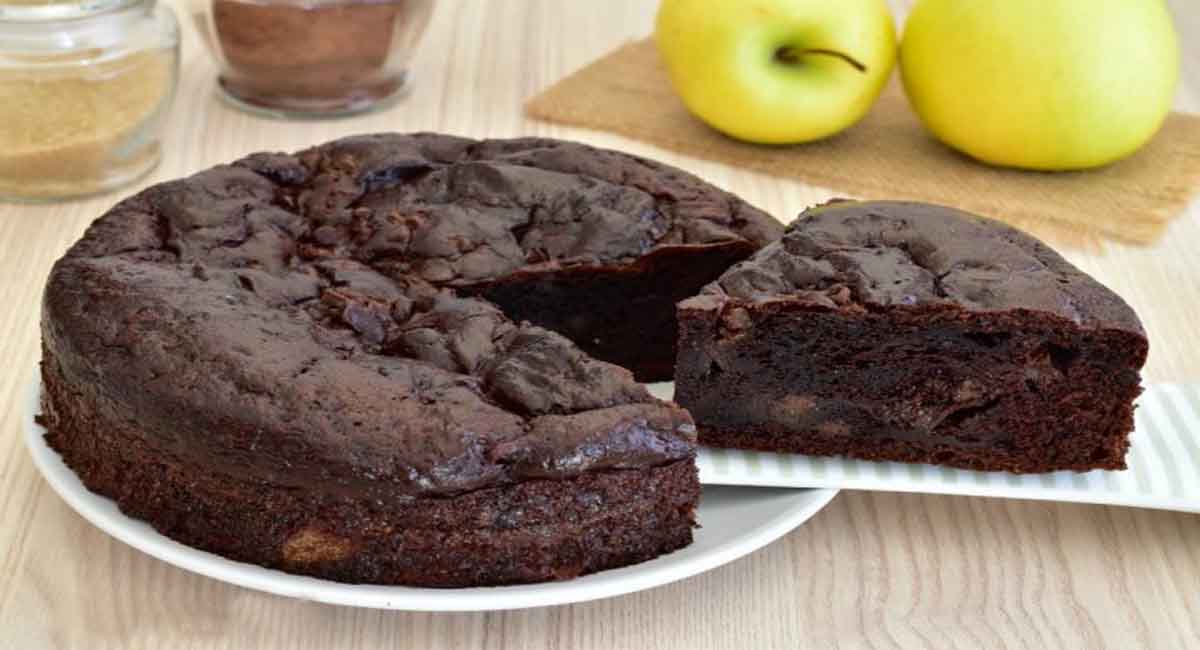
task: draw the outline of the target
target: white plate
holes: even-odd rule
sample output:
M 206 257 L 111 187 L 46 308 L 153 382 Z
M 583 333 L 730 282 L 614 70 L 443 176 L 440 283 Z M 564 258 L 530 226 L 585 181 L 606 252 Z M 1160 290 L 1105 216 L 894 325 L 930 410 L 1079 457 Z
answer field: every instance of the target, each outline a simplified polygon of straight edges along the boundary
M 90 492 L 44 441 L 44 429 L 32 420 L 39 407 L 40 381 L 33 381 L 30 391 L 25 416 L 25 440 L 35 463 L 52 488 L 81 516 L 122 542 L 175 566 L 229 583 L 274 594 L 336 604 L 387 609 L 433 611 L 484 611 L 564 604 L 620 595 L 651 588 L 707 571 L 755 551 L 797 527 L 826 505 L 838 491 L 834 489 L 796 489 L 725 487 L 705 487 L 697 514 L 699 525 L 692 546 L 643 563 L 559 582 L 503 587 L 439 589 L 347 584 L 294 575 L 230 560 L 178 543 L 158 533 L 150 525 L 122 514 L 113 501 Z

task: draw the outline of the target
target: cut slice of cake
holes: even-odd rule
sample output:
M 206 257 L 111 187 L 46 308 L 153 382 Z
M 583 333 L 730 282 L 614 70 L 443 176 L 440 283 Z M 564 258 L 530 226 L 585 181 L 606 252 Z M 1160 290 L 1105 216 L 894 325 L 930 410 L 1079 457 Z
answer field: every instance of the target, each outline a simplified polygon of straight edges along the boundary
M 1135 398 L 1141 392 L 1139 372 L 1149 351 L 1145 333 L 1135 313 L 1122 299 L 1036 239 L 1002 223 L 949 208 L 917 203 L 836 201 L 807 211 L 788 228 L 783 238 L 732 269 L 696 297 L 680 302 L 676 400 L 694 416 L 703 445 L 934 464 L 973 469 L 1027 472 L 1124 468 Z

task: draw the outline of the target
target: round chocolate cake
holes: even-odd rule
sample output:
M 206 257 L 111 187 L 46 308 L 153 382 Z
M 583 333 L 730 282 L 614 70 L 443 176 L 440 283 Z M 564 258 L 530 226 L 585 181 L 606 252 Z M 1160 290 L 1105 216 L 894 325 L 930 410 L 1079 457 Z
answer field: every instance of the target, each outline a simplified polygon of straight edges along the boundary
M 49 442 L 88 486 L 172 538 L 234 559 L 342 581 L 453 587 L 560 579 L 648 559 L 689 544 L 699 489 L 694 462 L 695 429 L 685 410 L 651 397 L 637 381 L 670 377 L 675 354 L 675 305 L 782 233 L 781 225 L 755 208 L 677 169 L 621 153 L 545 139 L 475 140 L 432 134 L 386 134 L 343 139 L 295 154 L 261 154 L 145 190 L 104 214 L 52 269 L 43 311 L 43 420 Z

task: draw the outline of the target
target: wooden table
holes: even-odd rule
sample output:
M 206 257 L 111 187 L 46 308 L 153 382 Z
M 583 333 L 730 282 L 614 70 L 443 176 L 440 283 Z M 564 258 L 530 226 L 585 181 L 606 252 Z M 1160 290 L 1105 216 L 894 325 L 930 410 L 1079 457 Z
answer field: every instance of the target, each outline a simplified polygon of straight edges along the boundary
M 1200 647 L 1200 517 L 1166 512 L 1015 501 L 892 494 L 844 493 L 810 522 L 762 551 L 703 575 L 643 593 L 586 604 L 513 612 L 449 615 L 368 611 L 303 602 L 249 591 L 182 571 L 118 543 L 74 514 L 41 480 L 21 442 L 20 420 L 38 351 L 38 311 L 42 283 L 51 264 L 117 196 L 41 207 L 0 205 L 0 359 L 0 648 L 266 648 L 482 647 L 495 648 L 680 648 L 916 647 L 1091 648 Z M 655 3 L 648 0 L 491 2 L 439 1 L 431 30 L 414 65 L 416 83 L 412 97 L 385 112 L 349 120 L 288 123 L 255 118 L 228 108 L 213 96 L 213 67 L 186 18 L 182 85 L 168 129 L 165 160 L 147 183 L 189 173 L 253 150 L 297 148 L 344 134 L 384 130 L 437 130 L 479 136 L 534 134 L 574 137 L 678 163 L 788 220 L 802 207 L 830 196 L 827 191 L 681 157 L 612 136 L 560 128 L 527 120 L 519 112 L 523 99 L 627 39 L 649 34 Z M 1072 260 L 1126 297 L 1140 313 L 1152 339 L 1149 380 L 1199 380 L 1200 360 L 1195 334 L 1200 318 L 1200 205 L 1194 203 L 1156 248 L 1109 245 L 1102 251 L 1064 251 Z M 1178 106 L 1200 112 L 1200 8 L 1175 0 L 1173 7 L 1185 51 Z

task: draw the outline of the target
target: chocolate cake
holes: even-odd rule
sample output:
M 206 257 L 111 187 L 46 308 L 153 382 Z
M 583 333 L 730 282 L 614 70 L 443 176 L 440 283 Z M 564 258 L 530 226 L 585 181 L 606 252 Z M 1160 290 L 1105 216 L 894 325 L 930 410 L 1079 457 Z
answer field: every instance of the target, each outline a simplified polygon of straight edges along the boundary
M 1135 397 L 1140 393 L 1139 371 L 1147 356 L 1147 339 L 1136 315 L 1125 302 L 1033 237 L 998 222 L 948 208 L 917 203 L 837 201 L 808 211 L 788 227 L 784 237 L 730 270 L 698 296 L 681 303 L 676 400 L 694 416 L 704 445 L 947 465 L 960 468 L 1028 472 L 1124 468 Z
M 695 429 L 685 410 L 652 398 L 619 361 L 647 379 L 665 377 L 673 363 L 673 304 L 764 244 L 781 230 L 767 215 L 681 171 L 628 155 L 553 140 L 529 139 L 479 141 L 432 134 L 350 137 L 295 154 L 259 154 L 141 192 L 104 214 L 52 269 L 43 304 L 43 422 L 49 443 L 89 487 L 176 540 L 234 559 L 340 581 L 449 587 L 561 579 L 648 559 L 689 544 L 699 489 L 694 462 Z

